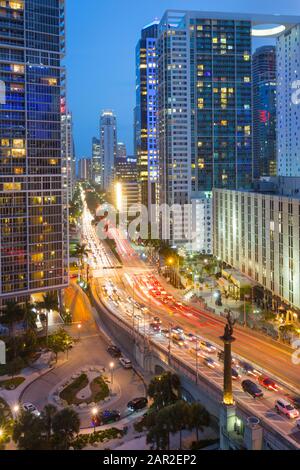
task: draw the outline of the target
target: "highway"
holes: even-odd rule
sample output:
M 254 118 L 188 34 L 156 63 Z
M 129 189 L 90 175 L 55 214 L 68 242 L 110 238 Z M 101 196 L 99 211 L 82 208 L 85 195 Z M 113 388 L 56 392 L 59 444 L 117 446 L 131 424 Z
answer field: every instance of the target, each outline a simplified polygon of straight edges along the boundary
M 111 265 L 109 271 L 104 270 L 105 264 L 112 261 L 108 253 L 102 254 L 106 251 L 102 242 L 98 239 L 95 229 L 89 222 L 88 211 L 86 207 L 83 216 L 83 236 L 92 252 L 91 256 L 94 261 L 94 269 L 93 276 L 99 297 L 109 310 L 127 322 L 132 329 L 137 330 L 147 338 L 163 347 L 188 365 L 198 369 L 199 374 L 203 374 L 222 389 L 223 379 L 222 363 L 218 359 L 221 343 L 220 337 L 224 331 L 224 319 L 213 315 L 193 305 L 187 305 L 169 292 L 161 283 L 158 275 L 141 261 L 127 240 L 123 238 L 115 228 L 110 228 L 109 235 L 115 238 L 118 250 L 124 265 L 123 269 L 115 269 Z M 238 376 L 234 382 L 234 393 L 236 400 L 241 401 L 253 414 L 266 420 L 281 433 L 289 436 L 300 445 L 300 432 L 295 422 L 277 414 L 274 407 L 276 398 L 285 397 L 299 393 L 299 366 L 292 365 L 290 349 L 244 329 L 236 328 L 235 332 L 234 355 L 236 359 L 234 366 L 235 372 Z M 255 400 L 242 390 L 241 383 L 246 378 L 258 383 L 259 377 L 272 377 L 279 388 L 277 392 L 263 388 L 264 394 L 263 399 Z M 159 326 L 155 328 L 154 317 L 159 317 Z M 254 368 L 246 371 L 243 361 Z M 196 335 L 196 342 L 193 338 L 191 334 Z M 180 334 L 174 330 L 177 326 Z M 180 340 L 179 335 L 185 340 Z M 209 341 L 209 345 L 204 344 Z

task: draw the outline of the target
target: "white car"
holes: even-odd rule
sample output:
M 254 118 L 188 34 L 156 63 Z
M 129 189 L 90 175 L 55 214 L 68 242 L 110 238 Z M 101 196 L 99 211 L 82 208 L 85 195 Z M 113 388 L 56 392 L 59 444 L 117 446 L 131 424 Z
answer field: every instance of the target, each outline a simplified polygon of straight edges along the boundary
M 24 403 L 22 406 L 23 410 L 26 412 L 28 412 L 38 417 L 40 416 L 40 412 L 38 410 L 33 404 L 29 403 Z
M 119 360 L 120 364 L 126 369 L 132 369 L 132 363 L 129 359 L 122 357 Z
M 284 399 L 277 399 L 275 403 L 275 408 L 278 413 L 281 413 L 291 419 L 299 418 L 299 412 L 291 403 Z

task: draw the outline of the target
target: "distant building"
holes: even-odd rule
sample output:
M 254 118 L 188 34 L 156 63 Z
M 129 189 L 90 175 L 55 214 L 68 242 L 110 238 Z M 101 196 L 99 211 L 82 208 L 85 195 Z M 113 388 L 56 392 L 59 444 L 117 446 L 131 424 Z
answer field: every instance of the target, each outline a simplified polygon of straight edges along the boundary
M 117 158 L 120 159 L 126 159 L 127 157 L 127 152 L 126 145 L 124 143 L 120 142 L 118 142 L 117 147 Z
M 298 18 L 298 23 L 279 37 L 277 41 L 277 80 L 278 86 L 277 90 L 278 128 L 277 132 L 278 144 L 278 175 L 283 176 L 300 176 L 300 107 L 292 96 L 299 84 L 295 83 L 300 80 L 300 58 L 299 48 L 300 26 Z
M 254 168 L 254 177 L 258 178 L 266 176 L 275 176 L 277 173 L 277 138 L 276 129 L 277 125 L 276 106 L 277 81 L 276 68 L 276 46 L 264 46 L 257 49 L 253 55 L 253 112 L 254 130 L 253 134 Z
M 97 184 L 101 185 L 102 181 L 102 164 L 101 151 L 100 140 L 95 137 L 92 140 L 92 166 L 91 171 L 92 175 L 92 181 Z
M 114 178 L 114 173 L 115 161 L 117 157 L 117 124 L 116 117 L 113 112 L 109 110 L 102 111 L 100 122 L 100 142 L 101 154 L 102 166 L 101 185 L 103 190 L 107 191 L 112 189 L 112 185 Z
M 140 190 L 140 197 L 142 204 L 149 208 L 150 205 L 156 203 L 158 199 L 158 159 L 157 136 L 157 125 L 156 121 L 157 111 L 157 54 L 156 47 L 159 22 L 155 21 L 149 25 L 144 27 L 141 33 L 141 37 L 136 48 L 136 105 L 134 115 L 134 144 L 138 167 L 138 178 Z
M 91 164 L 92 162 L 90 158 L 81 158 L 78 163 L 78 179 L 83 181 L 87 181 L 91 179 Z
M 122 208 L 124 211 L 125 203 L 125 197 L 126 199 L 127 208 L 133 205 L 139 203 L 139 195 L 138 174 L 137 161 L 132 157 L 128 157 L 127 159 L 121 158 L 117 159 L 115 169 L 115 186 L 116 202 L 119 210 Z

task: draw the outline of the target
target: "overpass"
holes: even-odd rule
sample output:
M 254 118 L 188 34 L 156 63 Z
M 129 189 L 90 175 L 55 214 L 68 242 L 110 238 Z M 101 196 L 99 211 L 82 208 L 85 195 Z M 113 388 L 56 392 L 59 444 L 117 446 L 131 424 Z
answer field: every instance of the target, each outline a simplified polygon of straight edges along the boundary
M 300 432 L 299 439 L 295 440 L 294 435 L 281 432 L 279 428 L 274 428 L 268 420 L 259 413 L 255 412 L 254 400 L 246 404 L 236 396 L 235 407 L 226 407 L 222 404 L 223 392 L 221 384 L 213 381 L 202 371 L 198 369 L 189 361 L 177 356 L 172 349 L 163 344 L 159 344 L 143 331 L 136 329 L 130 320 L 117 316 L 99 296 L 95 283 L 91 282 L 91 299 L 103 326 L 128 355 L 134 360 L 145 373 L 154 374 L 159 374 L 165 371 L 172 371 L 180 376 L 186 400 L 198 400 L 219 423 L 220 433 L 220 448 L 226 450 L 232 449 L 239 450 L 300 450 Z

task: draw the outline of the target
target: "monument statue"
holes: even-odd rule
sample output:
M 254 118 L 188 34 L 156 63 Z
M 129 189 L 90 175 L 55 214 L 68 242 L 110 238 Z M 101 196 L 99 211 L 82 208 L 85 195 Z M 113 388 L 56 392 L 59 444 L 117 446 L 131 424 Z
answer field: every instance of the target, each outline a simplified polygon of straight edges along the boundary
M 232 386 L 232 363 L 231 346 L 235 339 L 233 336 L 234 328 L 236 321 L 233 317 L 231 312 L 229 311 L 226 318 L 227 322 L 224 329 L 224 334 L 221 338 L 224 343 L 224 376 L 223 399 L 223 403 L 230 406 L 234 404 L 234 400 Z

